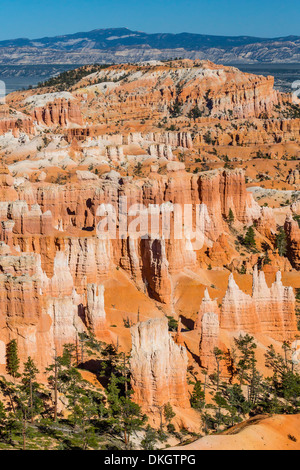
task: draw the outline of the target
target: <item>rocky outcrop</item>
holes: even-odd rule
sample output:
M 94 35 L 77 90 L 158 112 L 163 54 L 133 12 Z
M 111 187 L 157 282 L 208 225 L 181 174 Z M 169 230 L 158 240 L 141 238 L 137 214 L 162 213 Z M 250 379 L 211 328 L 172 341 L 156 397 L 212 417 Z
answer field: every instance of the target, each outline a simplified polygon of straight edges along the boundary
M 287 255 L 293 267 L 295 267 L 298 271 L 300 268 L 300 228 L 298 222 L 289 214 L 286 219 L 284 227 L 287 238 Z
M 207 312 L 203 314 L 201 321 L 201 335 L 199 351 L 201 366 L 211 372 L 214 371 L 216 364 L 214 352 L 214 349 L 219 347 L 219 323 L 218 314 L 211 312 Z
M 7 132 L 11 132 L 14 137 L 19 137 L 21 133 L 25 133 L 31 135 L 35 133 L 33 122 L 30 116 L 27 115 L 18 111 L 12 110 L 9 106 L 0 103 L 0 135 L 6 134 Z
M 15 201 L 18 197 L 17 191 L 15 190 L 14 185 L 14 180 L 8 168 L 2 163 L 0 166 L 0 185 L 1 207 L 1 215 L 6 209 L 7 205 L 2 203 L 10 201 Z
M 276 279 L 269 289 L 265 280 L 264 273 L 255 269 L 253 275 L 253 283 L 252 296 L 257 314 L 260 322 L 262 331 L 269 336 L 280 341 L 292 340 L 297 333 L 297 324 L 295 312 L 295 295 L 292 287 L 286 287 L 282 284 L 280 272 L 276 273 Z
M 117 83 L 104 93 L 95 87 L 91 87 L 88 93 L 84 92 L 87 96 L 87 108 L 97 92 L 97 98 L 101 122 L 111 123 L 115 117 L 125 113 L 130 120 L 141 120 L 149 118 L 149 109 L 151 109 L 151 118 L 159 121 L 170 113 L 175 103 L 180 103 L 180 116 L 186 116 L 197 106 L 202 115 L 241 118 L 259 117 L 263 113 L 269 115 L 273 110 L 274 105 L 279 103 L 278 92 L 274 90 L 274 77 L 265 77 L 242 73 L 234 67 L 226 67 L 206 61 L 201 62 L 179 61 L 178 62 L 153 64 L 150 68 L 146 66 L 123 66 L 122 72 L 126 74 L 126 81 L 116 79 L 120 76 L 119 66 L 113 66 L 97 73 L 90 77 L 91 82 L 96 84 L 103 80 Z M 83 88 L 87 82 L 83 79 L 80 84 Z M 110 107 L 104 105 L 109 100 Z
M 257 266 L 253 274 L 253 279 L 252 296 L 246 294 L 240 290 L 236 283 L 232 273 L 229 277 L 228 288 L 222 302 L 220 321 L 220 326 L 227 330 L 244 331 L 253 334 L 260 332 L 273 338 L 279 340 L 292 340 L 297 333 L 297 325 L 295 311 L 295 297 L 292 287 L 283 287 L 280 271 L 276 275 L 276 280 L 269 289 L 266 283 L 263 270 L 258 273 Z
M 288 183 L 292 185 L 299 185 L 300 183 L 300 173 L 298 169 L 293 169 L 295 170 L 290 170 L 286 180 L 287 182 Z
M 281 273 L 277 271 L 275 282 L 268 288 L 263 270 L 259 272 L 255 266 L 253 276 L 252 296 L 245 293 L 237 286 L 232 273 L 229 277 L 227 290 L 220 309 L 216 301 L 211 299 L 206 288 L 195 325 L 195 329 L 201 332 L 199 350 L 201 364 L 208 370 L 214 370 L 215 366 L 214 347 L 222 348 L 220 337 L 221 330 L 233 333 L 248 333 L 252 335 L 262 334 L 279 341 L 293 341 L 297 333 L 297 322 L 295 312 L 295 296 L 292 288 L 283 286 L 281 279 Z
M 256 230 L 269 240 L 274 242 L 277 231 L 277 224 L 274 215 L 273 209 L 269 207 L 262 207 L 259 219 L 256 222 L 255 226 Z
M 202 326 L 202 320 L 203 316 L 207 313 L 213 313 L 219 318 L 220 313 L 217 301 L 215 300 L 211 300 L 207 287 L 204 292 L 204 296 L 200 305 L 198 316 L 195 322 L 194 328 L 198 330 L 201 330 Z
M 173 155 L 171 146 L 166 145 L 162 144 L 151 144 L 149 148 L 149 152 L 150 156 L 153 156 L 159 158 L 165 158 L 168 160 L 173 160 Z
M 104 305 L 104 286 L 95 284 L 87 284 L 87 302 L 86 315 L 89 327 L 93 332 L 96 336 L 100 334 L 105 330 L 106 326 L 106 315 Z
M 52 362 L 55 353 L 60 354 L 64 344 L 75 343 L 78 333 L 85 331 L 86 327 L 84 321 L 84 300 L 75 290 L 72 276 L 68 264 L 68 260 L 64 252 L 57 252 L 54 261 L 53 276 L 48 278 L 41 267 L 40 255 L 36 254 L 4 255 L 0 257 L 1 280 L 0 285 L 0 305 L 2 314 L 0 318 L 1 332 L 1 340 L 6 344 L 12 339 L 17 339 L 19 355 L 22 361 L 26 361 L 29 355 L 35 360 L 39 367 L 44 368 Z M 99 309 L 101 298 L 97 298 L 93 305 L 89 299 L 88 310 L 95 326 L 100 329 L 100 324 L 106 326 L 98 320 L 101 315 Z
M 146 322 L 139 323 L 131 328 L 132 344 L 132 349 L 130 363 L 132 382 L 134 393 L 133 397 L 136 403 L 140 404 L 143 408 L 158 412 L 157 408 L 169 403 L 173 406 L 185 408 L 189 408 L 189 403 L 186 376 L 188 360 L 185 348 L 174 343 L 168 332 L 168 322 L 166 318 L 150 320 Z
M 256 333 L 261 331 L 261 327 L 259 319 L 253 300 L 250 295 L 245 294 L 238 286 L 235 281 L 233 274 L 230 273 L 227 290 L 222 302 L 220 322 L 221 328 L 228 330 L 233 330 L 238 331 L 243 330 L 247 332 Z
M 231 261 L 237 257 L 237 253 L 235 249 L 230 245 L 228 241 L 228 237 L 223 232 L 214 243 L 212 246 L 207 249 L 207 254 L 209 258 L 213 265 L 219 266 L 226 265 L 230 264 Z
M 142 240 L 142 246 L 143 266 L 142 270 L 143 278 L 150 296 L 163 303 L 170 303 L 172 292 L 172 284 L 170 274 L 169 276 L 168 263 L 165 251 L 165 243 L 163 239 L 150 239 L 148 240 Z
M 33 112 L 33 120 L 37 122 L 38 125 L 44 125 L 48 127 L 60 126 L 61 127 L 67 127 L 73 125 L 83 126 L 83 120 L 80 109 L 77 103 L 73 100 L 58 99 L 51 102 L 47 102 L 44 106 L 39 108 L 35 108 Z

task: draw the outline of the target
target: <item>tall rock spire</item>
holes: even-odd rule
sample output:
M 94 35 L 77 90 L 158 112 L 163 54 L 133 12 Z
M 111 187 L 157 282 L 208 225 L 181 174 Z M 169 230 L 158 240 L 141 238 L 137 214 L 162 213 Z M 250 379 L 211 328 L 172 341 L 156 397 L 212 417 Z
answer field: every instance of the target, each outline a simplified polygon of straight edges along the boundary
M 189 401 L 186 377 L 188 361 L 187 354 L 185 348 L 174 343 L 168 331 L 168 322 L 166 318 L 156 318 L 145 322 L 139 323 L 131 328 L 132 346 L 130 365 L 132 380 L 132 385 L 134 392 L 134 401 L 141 405 L 146 409 L 154 409 L 169 403 L 174 406 L 179 406 L 187 409 L 190 406 Z

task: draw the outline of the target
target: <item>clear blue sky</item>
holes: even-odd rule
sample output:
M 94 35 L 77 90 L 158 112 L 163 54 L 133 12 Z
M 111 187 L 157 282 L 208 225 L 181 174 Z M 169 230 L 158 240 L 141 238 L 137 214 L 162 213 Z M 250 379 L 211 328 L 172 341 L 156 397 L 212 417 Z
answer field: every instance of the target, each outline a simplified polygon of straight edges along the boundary
M 50 0 L 0 0 L 0 11 L 1 19 L 0 40 L 22 37 L 34 38 L 79 32 L 100 28 L 125 27 L 150 33 L 157 32 L 189 32 L 219 35 L 246 35 L 266 37 L 271 37 L 293 35 L 300 35 L 300 15 L 299 0 L 198 0 Z

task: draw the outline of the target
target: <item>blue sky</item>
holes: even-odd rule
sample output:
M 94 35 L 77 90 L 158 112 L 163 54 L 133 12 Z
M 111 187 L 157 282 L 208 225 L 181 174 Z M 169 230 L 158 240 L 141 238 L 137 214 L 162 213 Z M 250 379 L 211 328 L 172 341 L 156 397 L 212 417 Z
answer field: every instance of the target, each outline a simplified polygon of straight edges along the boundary
M 247 0 L 104 0 L 9 0 L 0 0 L 0 13 L 1 17 L 0 40 L 21 37 L 34 38 L 79 32 L 100 28 L 125 27 L 150 33 L 157 32 L 189 32 L 220 35 L 247 35 L 265 37 L 271 37 L 293 35 L 300 35 L 300 15 L 299 0 Z

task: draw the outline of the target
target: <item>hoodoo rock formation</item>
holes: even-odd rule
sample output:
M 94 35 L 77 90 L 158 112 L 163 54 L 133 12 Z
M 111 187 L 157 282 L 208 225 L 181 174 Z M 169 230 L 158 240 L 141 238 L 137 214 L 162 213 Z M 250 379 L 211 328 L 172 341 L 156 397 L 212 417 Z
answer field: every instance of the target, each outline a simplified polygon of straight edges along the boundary
M 201 366 L 209 371 L 213 371 L 215 367 L 215 360 L 214 349 L 219 347 L 219 323 L 218 314 L 211 312 L 207 312 L 203 314 L 201 321 L 201 335 L 199 353 L 200 354 Z
M 219 319 L 219 309 L 218 304 L 216 300 L 211 300 L 207 287 L 204 292 L 204 296 L 200 305 L 200 306 L 197 319 L 194 326 L 196 330 L 197 329 L 201 330 L 203 316 L 207 313 L 214 313 Z
M 253 276 L 252 296 L 245 293 L 240 289 L 234 279 L 233 273 L 229 275 L 228 286 L 219 311 L 216 301 L 211 300 L 206 289 L 195 324 L 195 329 L 201 331 L 200 356 L 203 364 L 209 364 L 214 348 L 218 344 L 219 328 L 223 330 L 240 333 L 248 333 L 253 335 L 262 334 L 279 341 L 293 341 L 297 333 L 297 321 L 295 311 L 295 296 L 292 288 L 283 286 L 281 279 L 281 273 L 277 272 L 275 281 L 269 289 L 263 271 L 258 272 L 255 265 Z
M 16 338 L 21 364 L 31 355 L 42 374 L 66 343 L 76 344 L 80 333 L 92 333 L 98 339 L 127 354 L 131 351 L 130 368 L 134 400 L 157 421 L 163 405 L 169 403 L 178 410 L 177 419 L 190 418 L 195 410 L 189 409 L 192 385 L 186 376 L 201 374 L 201 370 L 215 371 L 214 347 L 229 350 L 240 333 L 248 333 L 256 338 L 261 361 L 266 347 L 273 342 L 279 350 L 284 340 L 296 345 L 297 325 L 295 294 L 299 297 L 300 241 L 300 207 L 299 190 L 300 127 L 299 110 L 290 97 L 275 90 L 273 78 L 243 73 L 236 68 L 203 61 L 174 60 L 105 66 L 85 67 L 57 77 L 38 88 L 10 94 L 0 110 L 0 374 L 5 372 L 5 353 L 8 342 Z
M 293 218 L 290 214 L 286 219 L 284 228 L 287 235 L 287 251 L 289 259 L 291 263 L 296 269 L 300 269 L 300 227 L 297 221 L 293 219 Z
M 0 135 L 4 135 L 10 133 L 15 137 L 19 137 L 21 133 L 25 133 L 31 135 L 33 135 L 35 132 L 34 126 L 31 117 L 23 113 L 10 110 L 9 106 L 0 103 Z
M 104 307 L 104 285 L 88 284 L 87 287 L 87 305 L 86 314 L 89 326 L 92 330 L 95 335 L 98 336 L 102 334 L 106 327 L 106 315 Z
M 220 336 L 221 330 L 237 333 L 236 335 L 248 333 L 254 335 L 261 334 L 279 341 L 293 341 L 297 334 L 297 320 L 295 312 L 295 296 L 292 287 L 284 287 L 281 281 L 281 273 L 277 272 L 275 281 L 269 289 L 263 271 L 258 271 L 255 265 L 253 276 L 252 296 L 245 293 L 240 289 L 234 279 L 233 273 L 229 275 L 228 286 L 220 310 L 216 301 L 211 299 L 206 288 L 195 325 L 195 329 L 201 332 L 199 350 L 201 365 L 209 370 L 213 370 L 215 366 L 214 347 L 220 347 Z
M 38 125 L 42 125 L 52 128 L 50 127 L 58 126 L 65 127 L 73 125 L 83 126 L 83 121 L 80 109 L 78 105 L 72 100 L 60 99 L 56 99 L 52 102 L 47 102 L 44 106 L 40 107 L 34 109 L 33 114 L 33 119 Z
M 230 273 L 227 290 L 222 302 L 221 313 L 221 327 L 225 329 L 236 331 L 241 331 L 241 330 L 252 333 L 260 331 L 260 323 L 253 300 L 250 295 L 244 293 L 235 282 L 233 274 Z
M 258 272 L 257 267 L 254 268 L 253 278 L 252 297 L 241 291 L 235 282 L 232 273 L 229 277 L 228 287 L 222 303 L 221 314 L 221 328 L 230 330 L 243 331 L 254 334 L 261 332 L 275 339 L 280 340 L 284 338 L 291 341 L 297 333 L 297 328 L 295 310 L 295 297 L 292 287 L 284 287 L 281 281 L 281 273 L 277 272 L 275 281 L 269 289 L 265 280 L 265 276 L 263 271 Z
M 139 323 L 131 328 L 132 342 L 132 350 L 130 364 L 132 379 L 132 385 L 134 392 L 134 400 L 145 409 L 149 409 L 155 412 L 157 408 L 169 403 L 173 406 L 184 408 L 190 408 L 186 377 L 188 360 L 186 351 L 184 347 L 175 344 L 168 332 L 168 322 L 166 318 L 150 320 L 146 322 Z
M 74 342 L 77 330 L 72 325 L 82 322 L 82 310 L 85 300 L 76 301 L 76 295 L 86 295 L 87 302 L 86 319 L 88 325 L 97 333 L 105 329 L 100 287 L 109 278 L 111 270 L 121 266 L 133 279 L 138 289 L 144 290 L 152 299 L 172 307 L 174 285 L 174 277 L 184 270 L 197 271 L 197 258 L 204 246 L 215 265 L 228 263 L 237 252 L 227 244 L 225 233 L 230 234 L 226 220 L 230 209 L 237 223 L 246 224 L 263 217 L 266 211 L 261 209 L 246 190 L 243 171 L 239 170 L 216 170 L 199 175 L 190 175 L 183 170 L 165 175 L 156 175 L 151 179 L 145 179 L 142 185 L 112 172 L 102 178 L 96 177 L 90 182 L 83 179 L 65 186 L 40 182 L 30 183 L 26 180 L 20 184 L 3 167 L 1 189 L 3 196 L 0 214 L 1 221 L 0 236 L 8 252 L 21 259 L 33 252 L 40 255 L 42 269 L 48 278 L 57 277 L 58 257 L 63 251 L 66 255 L 64 263 L 70 286 L 66 294 L 58 290 L 53 296 L 59 299 L 61 295 L 70 305 L 70 320 L 67 327 L 64 322 L 65 308 L 60 300 L 52 300 L 50 318 L 58 317 L 54 327 L 56 337 L 63 331 L 61 343 L 67 339 Z M 293 302 L 291 295 L 281 290 L 280 284 L 261 300 L 256 292 L 254 300 L 239 290 L 231 277 L 228 290 L 224 299 L 220 321 L 221 328 L 253 332 L 262 331 L 277 338 L 283 338 L 289 328 L 288 311 L 285 307 L 288 297 Z M 121 197 L 127 197 L 127 207 L 137 201 L 145 206 L 151 220 L 150 204 L 162 204 L 163 209 L 159 210 L 157 237 L 133 240 L 120 237 L 117 227 L 115 240 L 97 236 L 97 227 L 100 219 L 98 208 L 111 202 L 117 214 L 123 211 Z M 170 208 L 171 220 L 174 216 L 172 209 L 174 204 L 179 204 L 184 214 L 184 204 L 189 204 L 199 211 L 200 244 L 191 239 L 195 226 L 184 227 L 183 239 L 175 239 L 173 227 L 169 237 L 165 239 L 162 231 L 162 221 Z M 264 322 L 259 317 L 259 303 L 269 302 L 269 319 Z M 217 313 L 216 305 L 204 307 L 207 299 L 203 299 L 203 313 Z M 12 289 L 20 289 L 19 282 L 11 278 L 10 283 Z M 289 243 L 289 253 L 295 253 L 294 240 Z M 218 254 L 227 245 L 228 258 Z M 15 299 L 21 304 L 17 308 L 22 310 L 22 294 Z M 47 351 L 44 356 L 49 357 L 51 352 Z M 199 329 L 203 319 L 199 318 Z M 293 230 L 297 230 L 293 221 Z M 296 256 L 292 255 L 295 264 Z
M 187 60 L 168 64 L 160 63 L 151 67 L 123 66 L 126 79 L 123 83 L 117 81 L 120 71 L 118 65 L 100 71 L 91 77 L 91 84 L 87 98 L 88 102 L 97 91 L 103 117 L 110 121 L 114 115 L 120 115 L 125 108 L 127 116 L 136 120 L 145 118 L 150 109 L 153 116 L 159 121 L 165 107 L 172 105 L 177 101 L 182 103 L 184 113 L 186 114 L 196 105 L 202 110 L 210 110 L 211 115 L 222 115 L 230 112 L 234 118 L 241 118 L 258 117 L 263 113 L 270 113 L 275 105 L 280 101 L 280 95 L 273 89 L 274 81 L 272 76 L 266 77 L 243 74 L 236 68 L 217 65 L 207 61 L 199 61 L 193 62 Z M 107 82 L 115 82 L 116 84 L 104 90 L 101 84 L 103 80 Z M 81 85 L 87 93 L 87 82 L 83 78 Z M 107 100 L 110 104 L 109 109 L 104 106 Z M 133 97 L 132 90 L 138 90 Z

